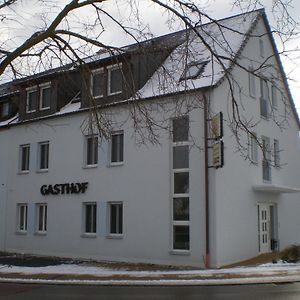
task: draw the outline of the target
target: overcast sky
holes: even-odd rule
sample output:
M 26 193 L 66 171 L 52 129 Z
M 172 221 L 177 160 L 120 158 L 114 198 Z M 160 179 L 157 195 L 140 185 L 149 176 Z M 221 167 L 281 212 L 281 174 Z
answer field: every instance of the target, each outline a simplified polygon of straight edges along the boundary
M 24 40 L 39 27 L 42 28 L 45 20 L 59 11 L 59 8 L 53 7 L 53 3 L 57 3 L 61 7 L 69 0 L 53 0 L 48 2 L 52 4 L 42 7 L 38 6 L 36 0 L 23 0 L 15 10 L 10 12 L 11 16 L 18 15 L 17 22 L 11 22 L 5 27 L 1 21 L 0 26 L 0 37 L 3 41 L 13 37 L 15 45 Z M 149 0 L 131 0 L 139 9 L 139 18 L 141 18 L 143 24 L 149 25 L 149 31 L 155 36 L 157 36 L 181 29 L 179 23 L 171 22 L 168 14 L 164 12 Z M 234 0 L 197 0 L 198 5 L 205 8 L 207 12 L 214 18 L 224 18 L 241 12 L 239 8 L 233 5 Z M 289 82 L 290 86 L 299 114 L 300 112 L 300 99 L 298 100 L 300 92 L 300 67 L 298 67 L 296 57 L 300 56 L 294 54 L 295 58 L 292 63 L 286 59 L 282 59 L 285 70 L 288 76 L 294 80 Z M 114 44 L 118 46 L 134 42 L 123 35 L 112 23 L 107 21 L 106 30 L 101 36 L 101 41 Z M 137 16 L 132 13 L 129 8 L 126 0 L 109 0 L 105 3 L 113 3 L 110 9 L 113 13 L 122 22 L 129 18 L 135 20 Z M 80 27 L 80 23 L 91 18 L 90 11 L 84 9 L 75 17 Z M 270 8 L 273 0 L 260 0 L 265 6 L 267 15 L 271 24 L 274 22 Z M 300 11 L 300 0 L 292 0 L 293 7 L 291 12 L 295 14 L 295 18 L 300 19 L 296 14 Z M 297 47 L 300 41 L 296 40 L 290 46 Z M 41 19 L 41 14 L 45 13 Z M 170 22 L 172 24 L 170 29 Z

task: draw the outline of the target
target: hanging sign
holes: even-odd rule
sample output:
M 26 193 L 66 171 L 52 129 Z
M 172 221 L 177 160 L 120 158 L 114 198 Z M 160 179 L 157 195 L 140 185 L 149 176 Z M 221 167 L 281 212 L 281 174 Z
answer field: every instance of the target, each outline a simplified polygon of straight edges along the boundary
M 212 147 L 212 153 L 213 167 L 217 169 L 218 168 L 223 167 L 223 150 L 224 146 L 223 145 L 223 141 L 218 141 L 214 143 Z
M 212 117 L 211 122 L 211 126 L 212 138 L 215 139 L 219 139 L 223 137 L 223 115 L 221 111 L 220 113 L 219 113 Z

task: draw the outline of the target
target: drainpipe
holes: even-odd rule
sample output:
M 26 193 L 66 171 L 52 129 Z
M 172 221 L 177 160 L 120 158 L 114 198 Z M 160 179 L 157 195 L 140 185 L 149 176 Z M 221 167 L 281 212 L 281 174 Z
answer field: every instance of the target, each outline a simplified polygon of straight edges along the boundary
M 208 151 L 208 100 L 207 98 L 204 94 L 204 140 L 205 170 L 205 228 L 206 244 L 206 248 L 204 260 L 205 268 L 210 268 L 210 231 L 209 204 L 209 178 Z

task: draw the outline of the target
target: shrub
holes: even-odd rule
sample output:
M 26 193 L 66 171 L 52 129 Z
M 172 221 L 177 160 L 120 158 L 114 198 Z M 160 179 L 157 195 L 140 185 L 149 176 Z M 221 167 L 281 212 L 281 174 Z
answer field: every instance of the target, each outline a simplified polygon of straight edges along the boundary
M 299 262 L 300 260 L 300 245 L 292 245 L 290 246 L 289 246 L 282 251 L 280 256 L 281 260 L 285 261 L 286 262 L 292 263 Z

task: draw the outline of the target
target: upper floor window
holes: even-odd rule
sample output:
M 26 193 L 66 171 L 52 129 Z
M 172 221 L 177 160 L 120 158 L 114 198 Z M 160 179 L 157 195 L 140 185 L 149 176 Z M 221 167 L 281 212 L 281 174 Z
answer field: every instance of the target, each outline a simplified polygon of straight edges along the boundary
M 179 118 L 173 119 L 173 125 L 172 123 L 173 131 L 173 141 L 174 143 L 179 142 L 184 142 L 188 141 L 189 131 L 189 121 L 188 116 L 184 116 Z
M 45 141 L 47 142 L 43 142 L 39 143 L 39 163 L 38 161 L 39 170 L 43 171 L 44 170 L 48 170 L 49 164 L 49 141 Z
M 271 167 L 270 160 L 271 156 L 270 149 L 270 139 L 267 137 L 262 136 L 262 149 L 263 153 L 262 166 L 263 176 L 263 180 L 266 181 L 270 182 L 271 180 Z
M 8 116 L 9 114 L 10 103 L 9 102 L 5 102 L 1 105 L 0 106 L 0 117 L 4 117 L 3 118 Z
M 193 79 L 197 78 L 203 73 L 208 62 L 209 61 L 195 61 L 188 64 L 185 69 L 179 80 L 182 81 L 182 80 Z
M 108 95 L 112 95 L 121 93 L 122 91 L 123 82 L 122 65 L 121 63 L 107 67 L 108 71 Z
M 279 167 L 280 165 L 280 156 L 279 141 L 276 139 L 274 139 L 274 145 L 273 143 L 274 150 L 273 148 L 274 154 L 274 165 L 275 167 Z
M 260 55 L 263 59 L 265 55 L 264 43 L 262 39 L 259 39 L 259 49 Z
M 124 150 L 124 136 L 123 132 L 116 132 L 111 134 L 111 163 L 119 163 L 123 162 Z
M 272 85 L 272 90 L 271 88 L 272 96 L 272 107 L 273 109 L 277 109 L 278 105 L 277 91 L 277 87 L 274 85 Z
M 29 171 L 30 153 L 30 145 L 28 144 L 24 145 L 21 145 L 20 148 L 20 155 L 19 153 L 20 161 L 19 159 L 20 163 L 20 172 L 27 172 Z
M 49 83 L 45 84 L 40 86 L 40 110 L 50 109 L 51 99 L 51 84 Z
M 249 95 L 252 97 L 256 97 L 256 78 L 253 72 L 253 70 L 251 67 L 248 72 L 249 82 Z
M 98 136 L 96 135 L 85 136 L 86 152 L 86 160 L 85 162 L 86 166 L 96 166 L 98 163 Z
M 91 76 L 91 93 L 92 97 L 97 98 L 103 97 L 104 93 L 103 91 L 104 87 L 104 75 L 104 69 L 102 68 L 94 70 L 93 69 Z
M 268 82 L 266 79 L 262 79 L 261 77 L 260 84 L 260 89 L 261 93 L 260 102 L 260 112 L 262 117 L 267 118 L 268 118 L 269 114 L 269 101 L 270 103 L 269 96 L 269 91 Z
M 27 95 L 26 112 L 28 113 L 35 112 L 37 110 L 38 96 L 38 91 L 37 87 L 33 87 L 27 90 Z
M 258 148 L 257 137 L 255 133 L 252 133 L 250 137 L 250 158 L 253 163 L 257 163 L 258 161 Z

